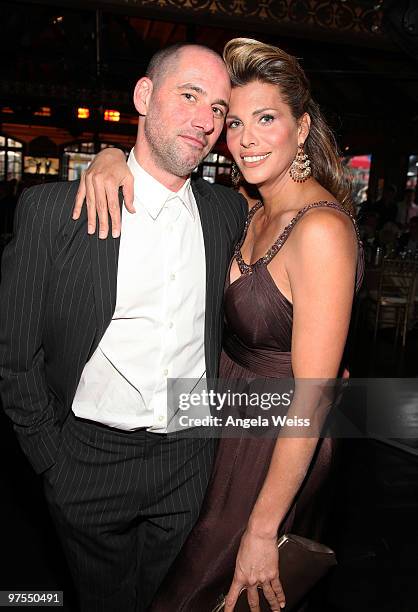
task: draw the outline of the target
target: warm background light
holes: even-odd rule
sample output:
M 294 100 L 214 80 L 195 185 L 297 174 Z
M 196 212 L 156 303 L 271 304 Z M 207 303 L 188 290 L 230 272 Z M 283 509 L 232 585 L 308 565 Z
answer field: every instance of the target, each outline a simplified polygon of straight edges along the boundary
M 107 121 L 119 122 L 120 120 L 120 112 L 116 110 L 105 109 L 104 114 L 104 120 Z
M 42 106 L 41 108 L 34 112 L 35 117 L 36 116 L 49 117 L 51 116 L 51 109 L 50 107 Z
M 77 110 L 77 118 L 80 119 L 88 119 L 90 116 L 90 110 L 87 108 L 79 107 Z

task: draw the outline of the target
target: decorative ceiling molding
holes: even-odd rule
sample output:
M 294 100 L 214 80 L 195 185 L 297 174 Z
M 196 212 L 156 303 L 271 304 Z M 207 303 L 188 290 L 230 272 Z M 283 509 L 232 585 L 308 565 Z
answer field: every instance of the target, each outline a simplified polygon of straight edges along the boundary
M 382 13 L 372 7 L 365 8 L 355 1 L 329 0 L 120 0 L 125 6 L 152 7 L 158 6 L 161 10 L 168 9 L 175 9 L 195 15 L 204 14 L 216 16 L 250 20 L 251 27 L 257 22 L 262 24 L 273 23 L 280 24 L 309 25 L 328 29 L 349 30 L 374 35 L 379 33 L 382 20 Z M 104 0 L 113 4 L 115 0 Z
M 153 18 L 170 19 L 200 23 L 207 25 L 218 24 L 230 28 L 237 27 L 252 31 L 281 32 L 290 32 L 301 35 L 307 30 L 338 35 L 350 34 L 373 39 L 383 38 L 382 12 L 379 8 L 380 4 L 362 0 L 85 0 L 81 3 L 77 0 L 25 0 L 33 3 L 77 7 L 85 9 L 93 9 L 116 10 Z

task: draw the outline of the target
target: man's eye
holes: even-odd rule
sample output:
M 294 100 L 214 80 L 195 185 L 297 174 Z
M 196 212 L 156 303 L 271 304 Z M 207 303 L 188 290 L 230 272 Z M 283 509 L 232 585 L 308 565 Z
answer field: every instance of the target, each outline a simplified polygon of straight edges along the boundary
M 224 117 L 225 114 L 222 108 L 217 107 L 213 107 L 213 110 L 214 114 L 220 117 Z
M 192 94 L 188 93 L 184 93 L 183 96 L 189 101 L 196 101 L 196 97 Z

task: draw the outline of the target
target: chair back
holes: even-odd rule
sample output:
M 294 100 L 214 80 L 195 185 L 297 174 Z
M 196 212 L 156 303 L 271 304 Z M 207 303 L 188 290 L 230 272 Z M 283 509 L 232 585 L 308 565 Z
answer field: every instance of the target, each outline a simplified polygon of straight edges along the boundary
M 397 298 L 404 304 L 411 304 L 414 298 L 418 266 L 417 261 L 393 259 L 385 259 L 382 264 L 381 273 L 379 281 L 378 298 L 379 301 L 385 298 Z

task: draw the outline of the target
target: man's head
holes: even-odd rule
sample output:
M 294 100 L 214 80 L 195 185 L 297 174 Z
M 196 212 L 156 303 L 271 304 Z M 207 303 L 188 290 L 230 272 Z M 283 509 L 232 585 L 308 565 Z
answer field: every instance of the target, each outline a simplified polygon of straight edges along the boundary
M 201 161 L 213 147 L 222 130 L 230 96 L 230 80 L 222 58 L 211 49 L 197 45 L 177 45 L 158 52 L 152 59 L 147 70 L 147 75 L 139 80 L 135 88 L 134 99 L 135 105 L 140 115 L 137 144 L 135 151 L 139 161 L 149 171 L 158 170 L 175 177 L 185 178 Z

